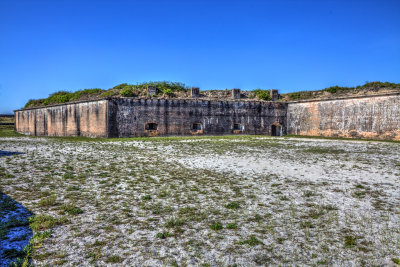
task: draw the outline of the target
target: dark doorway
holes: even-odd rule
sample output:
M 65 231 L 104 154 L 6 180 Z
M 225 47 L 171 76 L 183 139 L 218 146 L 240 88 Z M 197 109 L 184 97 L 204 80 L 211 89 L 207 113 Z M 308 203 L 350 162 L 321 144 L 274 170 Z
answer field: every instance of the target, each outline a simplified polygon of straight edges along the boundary
M 156 131 L 158 127 L 159 126 L 155 123 L 147 123 L 145 129 L 149 131 Z
M 274 136 L 281 136 L 281 126 L 272 125 L 271 128 L 271 135 Z
M 202 126 L 201 123 L 193 123 L 191 129 L 193 131 L 198 131 L 202 130 Z
M 242 131 L 243 130 L 243 126 L 241 124 L 237 123 L 235 123 L 233 127 L 233 130 L 236 131 Z

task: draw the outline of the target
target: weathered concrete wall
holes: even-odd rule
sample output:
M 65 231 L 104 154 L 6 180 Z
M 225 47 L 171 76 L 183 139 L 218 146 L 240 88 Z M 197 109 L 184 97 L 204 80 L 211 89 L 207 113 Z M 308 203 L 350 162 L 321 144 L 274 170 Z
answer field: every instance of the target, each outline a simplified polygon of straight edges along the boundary
M 17 132 L 29 135 L 44 136 L 76 136 L 99 137 L 108 137 L 107 124 L 107 100 L 98 101 L 75 103 L 46 107 L 15 111 L 15 127 Z
M 377 96 L 354 98 L 332 100 L 289 103 L 287 117 L 289 134 L 319 136 L 341 137 L 364 138 L 383 139 L 400 140 L 400 95 L 388 95 L 386 96 Z
M 235 134 L 254 134 L 271 135 L 271 124 L 281 125 L 280 130 L 282 134 L 286 133 L 286 103 L 260 102 L 228 101 L 188 100 L 148 99 L 136 99 L 123 98 L 109 100 L 109 121 L 110 137 L 117 137 L 156 136 L 179 135 L 212 135 Z M 157 123 L 157 130 L 146 130 L 146 123 Z M 197 123 L 201 124 L 201 130 L 194 131 L 191 126 Z M 241 130 L 234 130 L 234 124 L 240 124 Z
M 105 100 L 91 101 L 15 111 L 15 126 L 17 131 L 28 135 L 110 137 L 162 136 L 175 135 L 204 135 L 249 134 L 272 135 L 276 132 L 279 135 L 290 134 L 320 136 L 368 138 L 400 140 L 400 94 L 381 96 L 359 97 L 331 100 L 307 101 L 294 103 L 246 101 L 217 101 L 190 99 L 150 99 L 114 98 Z M 149 129 L 149 124 L 156 124 L 156 129 Z

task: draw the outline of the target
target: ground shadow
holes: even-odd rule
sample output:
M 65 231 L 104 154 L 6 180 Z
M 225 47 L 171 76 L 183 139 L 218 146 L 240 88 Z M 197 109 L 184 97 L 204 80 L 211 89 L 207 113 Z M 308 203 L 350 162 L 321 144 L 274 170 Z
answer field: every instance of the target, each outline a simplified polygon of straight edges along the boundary
M 26 254 L 24 250 L 28 245 L 33 233 L 29 225 L 29 218 L 33 214 L 26 207 L 14 200 L 7 195 L 0 191 L 0 267 L 7 266 L 19 260 L 25 258 Z
M 4 151 L 0 150 L 0 157 L 3 156 L 9 156 L 23 154 L 22 152 L 18 152 Z
M 28 218 L 33 215 L 28 209 L 4 193 L 0 189 L 0 267 L 9 266 L 14 262 L 16 262 L 20 259 L 25 258 L 26 254 L 24 250 L 28 245 L 33 233 L 29 226 L 29 222 Z M 0 150 L 0 157 L 5 156 L 9 156 L 23 154 L 22 152 L 16 152 Z

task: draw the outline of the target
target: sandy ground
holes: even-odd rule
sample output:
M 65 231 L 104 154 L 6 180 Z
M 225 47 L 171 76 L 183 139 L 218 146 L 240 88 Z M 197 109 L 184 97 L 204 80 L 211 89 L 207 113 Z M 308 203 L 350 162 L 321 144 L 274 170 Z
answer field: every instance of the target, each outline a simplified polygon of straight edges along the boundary
M 66 139 L 16 138 L 0 138 L 0 150 L 23 153 L 0 157 L 0 165 L 8 174 L 0 178 L 0 186 L 2 191 L 37 215 L 50 215 L 59 221 L 43 244 L 35 249 L 33 258 L 36 265 L 88 266 L 92 265 L 169 266 L 203 266 L 316 265 L 350 266 L 393 265 L 400 256 L 400 143 L 257 137 L 136 139 L 116 141 L 73 141 Z M 71 212 L 67 207 L 80 208 L 81 212 Z

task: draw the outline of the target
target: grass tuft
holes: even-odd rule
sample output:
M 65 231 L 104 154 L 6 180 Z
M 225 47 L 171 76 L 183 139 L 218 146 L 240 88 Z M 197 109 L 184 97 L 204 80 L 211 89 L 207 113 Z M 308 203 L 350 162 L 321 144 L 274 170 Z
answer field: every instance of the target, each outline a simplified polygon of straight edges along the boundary
M 60 224 L 60 221 L 53 217 L 49 215 L 45 215 L 41 214 L 29 218 L 29 226 L 30 226 L 32 230 L 36 232 L 50 229 L 55 226 Z
M 251 237 L 243 241 L 240 241 L 239 244 L 244 245 L 246 244 L 252 246 L 262 245 L 264 243 L 258 239 L 253 235 L 251 236 L 249 236 Z
M 237 202 L 231 202 L 227 204 L 226 207 L 228 209 L 239 209 L 240 207 L 239 203 Z
M 211 229 L 215 231 L 221 230 L 223 229 L 223 225 L 219 222 L 216 222 L 210 225 L 210 229 Z

